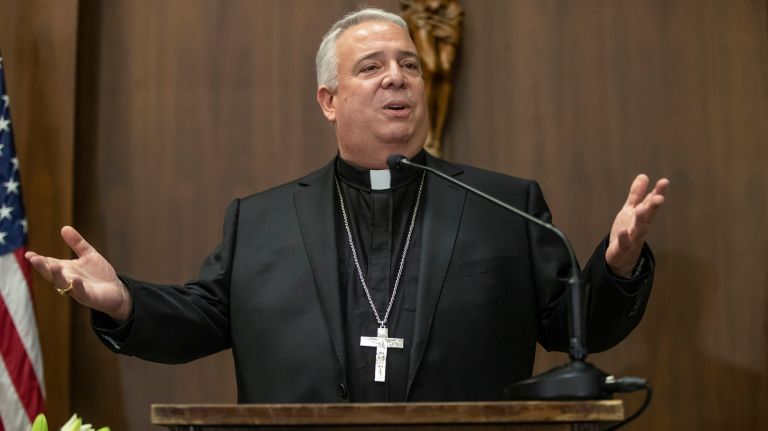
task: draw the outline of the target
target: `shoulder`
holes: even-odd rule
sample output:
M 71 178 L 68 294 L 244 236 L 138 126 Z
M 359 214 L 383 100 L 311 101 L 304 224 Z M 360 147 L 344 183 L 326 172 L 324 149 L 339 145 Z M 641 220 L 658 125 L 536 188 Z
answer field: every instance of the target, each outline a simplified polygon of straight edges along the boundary
M 309 185 L 322 181 L 331 179 L 333 172 L 333 160 L 331 162 L 320 168 L 308 174 L 280 185 L 240 198 L 239 203 L 242 208 L 255 207 L 262 207 L 265 205 L 278 205 L 281 203 L 288 203 L 292 202 L 293 196 L 296 192 Z
M 504 192 L 527 193 L 532 189 L 539 189 L 538 183 L 534 180 L 515 176 L 480 168 L 464 164 L 450 162 L 430 156 L 428 156 L 427 163 L 430 166 L 452 176 L 456 179 L 487 192 L 503 193 Z

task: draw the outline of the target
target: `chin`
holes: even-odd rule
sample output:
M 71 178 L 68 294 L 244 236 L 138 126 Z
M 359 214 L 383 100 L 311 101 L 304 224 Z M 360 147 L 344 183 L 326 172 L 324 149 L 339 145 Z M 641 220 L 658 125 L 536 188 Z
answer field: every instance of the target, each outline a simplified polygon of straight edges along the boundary
M 382 134 L 382 141 L 393 147 L 399 147 L 404 151 L 409 148 L 413 148 L 415 146 L 414 142 L 416 142 L 414 130 L 410 129 L 411 130 L 397 130 Z M 421 148 L 424 144 L 426 140 L 426 134 L 422 134 L 424 136 L 420 139 L 421 143 L 417 148 Z
M 410 141 L 406 139 L 404 140 L 393 140 L 388 143 L 385 150 L 390 154 L 402 154 L 411 157 L 417 153 L 424 145 L 417 145 Z

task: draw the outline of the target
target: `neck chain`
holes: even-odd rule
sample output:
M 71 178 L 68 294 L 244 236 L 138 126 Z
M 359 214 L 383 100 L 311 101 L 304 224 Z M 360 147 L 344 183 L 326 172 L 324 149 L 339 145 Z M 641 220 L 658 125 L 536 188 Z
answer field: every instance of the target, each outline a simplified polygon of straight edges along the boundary
M 374 304 L 366 282 L 363 276 L 354 244 L 349 224 L 342 193 L 339 184 L 338 177 L 335 177 L 336 188 L 339 196 L 340 204 L 344 223 L 356 270 L 370 306 L 378 323 L 380 328 L 385 328 L 390 312 L 396 296 L 411 238 L 414 227 L 424 183 L 425 173 L 422 176 L 419 186 L 415 204 L 408 231 L 392 293 L 383 320 L 380 316 Z

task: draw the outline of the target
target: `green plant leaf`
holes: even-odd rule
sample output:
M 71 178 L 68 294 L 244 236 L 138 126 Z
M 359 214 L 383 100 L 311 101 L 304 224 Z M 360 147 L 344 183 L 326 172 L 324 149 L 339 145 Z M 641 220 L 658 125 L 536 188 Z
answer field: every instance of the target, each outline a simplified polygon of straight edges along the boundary
M 32 426 L 31 431 L 48 431 L 48 426 L 46 417 L 41 413 L 42 414 L 38 414 L 34 421 Z

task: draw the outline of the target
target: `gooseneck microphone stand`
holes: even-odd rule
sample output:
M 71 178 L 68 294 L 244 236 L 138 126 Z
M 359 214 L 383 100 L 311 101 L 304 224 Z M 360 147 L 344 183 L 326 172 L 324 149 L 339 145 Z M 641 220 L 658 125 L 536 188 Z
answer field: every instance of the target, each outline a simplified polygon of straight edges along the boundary
M 570 261 L 570 272 L 567 284 L 569 299 L 568 315 L 569 321 L 569 352 L 570 362 L 541 374 L 506 387 L 505 392 L 506 398 L 510 400 L 582 400 L 610 398 L 611 394 L 618 391 L 611 384 L 615 385 L 615 380 L 602 371 L 585 361 L 587 354 L 585 342 L 583 308 L 582 302 L 584 287 L 581 272 L 571 245 L 562 231 L 547 223 L 430 167 L 412 162 L 403 155 L 388 156 L 387 163 L 390 169 L 399 169 L 401 165 L 427 171 L 439 177 L 516 214 L 521 217 L 554 233 L 563 243 L 568 253 Z

